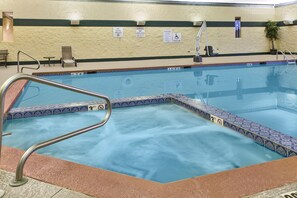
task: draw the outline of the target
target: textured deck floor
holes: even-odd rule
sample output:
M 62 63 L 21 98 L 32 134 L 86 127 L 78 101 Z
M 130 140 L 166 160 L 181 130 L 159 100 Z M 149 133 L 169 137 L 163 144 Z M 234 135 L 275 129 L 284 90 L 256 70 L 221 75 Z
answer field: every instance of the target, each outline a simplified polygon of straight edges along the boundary
M 245 197 L 243 198 L 283 198 L 285 197 L 281 195 L 283 194 L 287 194 L 288 192 L 292 192 L 297 191 L 297 183 L 292 183 L 294 184 L 289 184 L 281 187 L 270 190 L 264 191 L 260 193 L 253 195 Z
M 20 187 L 11 187 L 7 184 L 13 179 L 14 175 L 15 174 L 1 170 L 0 171 L 0 189 L 4 190 L 5 194 L 3 198 L 92 198 L 89 196 L 85 195 L 81 193 L 76 192 L 60 187 L 42 182 L 33 179 L 29 179 L 28 183 Z

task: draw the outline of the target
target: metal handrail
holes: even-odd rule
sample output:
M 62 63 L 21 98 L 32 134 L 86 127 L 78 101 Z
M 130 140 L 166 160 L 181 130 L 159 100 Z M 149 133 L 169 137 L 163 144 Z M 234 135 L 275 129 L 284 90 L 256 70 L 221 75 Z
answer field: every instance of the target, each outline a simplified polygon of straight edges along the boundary
M 296 61 L 296 59 L 294 55 L 293 55 L 291 51 L 287 50 L 285 50 L 284 53 L 288 52 L 290 54 L 294 61 Z
M 276 55 L 276 59 L 279 60 L 278 57 L 279 52 L 282 54 L 284 59 L 288 62 L 288 58 L 283 51 L 279 50 L 277 50 Z
M 70 138 L 84 133 L 102 126 L 109 120 L 111 114 L 112 108 L 110 100 L 107 96 L 102 95 L 88 91 L 55 82 L 30 75 L 24 74 L 19 73 L 9 78 L 2 86 L 0 90 L 0 148 L 0 158 L 1 160 L 2 137 L 3 132 L 4 114 L 4 108 L 5 96 L 9 87 L 15 82 L 19 80 L 29 80 L 68 90 L 100 98 L 105 100 L 107 105 L 107 112 L 103 120 L 99 123 L 80 129 L 52 139 L 36 144 L 32 146 L 24 153 L 19 162 L 17 166 L 15 178 L 11 181 L 10 186 L 19 186 L 24 184 L 29 180 L 23 176 L 23 169 L 26 161 L 31 154 L 35 151 L 39 149 Z
M 18 51 L 17 56 L 17 70 L 18 74 L 20 71 L 19 67 L 20 65 L 19 61 L 20 53 L 21 53 L 27 56 L 36 61 L 37 61 L 38 65 L 38 66 L 37 68 L 27 67 L 22 67 L 21 70 L 21 74 L 23 71 L 23 69 L 29 69 L 38 70 L 40 68 L 40 64 L 39 60 L 36 59 L 30 55 L 22 51 Z
M 278 56 L 279 52 L 283 55 L 284 60 L 286 60 L 289 65 L 290 61 L 285 53 L 285 52 L 289 52 L 292 57 L 294 58 L 294 62 L 296 63 L 296 60 L 292 53 L 288 50 L 283 51 L 279 50 L 277 50 L 276 57 L 277 61 L 278 60 Z

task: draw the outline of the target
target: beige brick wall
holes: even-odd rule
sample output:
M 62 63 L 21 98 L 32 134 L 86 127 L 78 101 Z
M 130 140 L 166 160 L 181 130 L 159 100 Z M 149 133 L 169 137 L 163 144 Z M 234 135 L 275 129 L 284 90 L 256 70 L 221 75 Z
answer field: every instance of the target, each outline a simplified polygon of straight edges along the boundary
M 135 38 L 135 27 L 124 27 L 124 37 L 120 39 L 112 37 L 112 27 L 45 27 L 41 26 L 29 27 L 15 26 L 14 31 L 14 42 L 10 43 L 0 42 L 0 49 L 8 49 L 10 53 L 9 58 L 10 61 L 16 60 L 16 54 L 18 50 L 23 50 L 40 59 L 44 56 L 54 56 L 59 59 L 61 55 L 61 46 L 66 45 L 72 45 L 74 56 L 80 59 L 103 58 L 135 57 L 193 55 L 195 50 L 195 37 L 200 28 L 190 27 L 178 28 L 146 27 L 146 38 Z M 193 21 L 198 20 L 221 21 L 234 21 L 235 16 L 240 16 L 243 21 L 264 21 L 274 18 L 275 12 L 274 8 L 242 7 L 225 7 L 203 6 L 175 5 L 148 4 L 126 3 L 109 3 L 62 1 L 31 0 L 29 5 L 26 1 L 20 0 L 1 0 L 0 3 L 1 10 L 14 11 L 14 18 L 43 19 L 69 19 L 75 15 L 80 19 L 113 20 L 152 20 Z M 234 27 L 217 28 L 208 28 L 209 38 L 209 43 L 222 54 L 229 53 L 241 53 L 264 52 L 269 50 L 269 43 L 264 34 L 264 28 L 254 27 L 250 27 L 242 28 L 242 38 L 234 39 Z M 172 29 L 173 31 L 182 33 L 182 43 L 163 43 L 162 37 L 164 29 Z M 205 35 L 203 35 L 202 46 L 205 46 Z
M 285 27 L 281 27 L 280 32 L 280 38 L 278 42 L 279 49 L 282 50 L 290 50 L 292 52 L 297 52 L 297 36 L 296 38 L 297 32 L 297 26 L 283 26 Z
M 74 56 L 79 59 L 132 57 L 163 56 L 194 55 L 195 50 L 195 37 L 199 28 L 167 28 L 145 27 L 145 38 L 136 38 L 135 33 L 135 27 L 124 27 L 124 38 L 113 38 L 112 33 L 112 27 L 24 27 L 16 26 L 14 30 L 15 39 L 12 43 L 1 42 L 1 48 L 8 49 L 10 53 L 9 60 L 15 60 L 17 51 L 23 50 L 40 59 L 44 56 L 54 56 L 57 58 L 61 58 L 61 46 L 66 45 L 72 45 Z M 264 35 L 264 28 L 259 27 L 257 28 L 243 28 L 242 33 L 242 38 L 234 39 L 234 28 L 208 28 L 208 36 L 209 44 L 213 45 L 216 50 L 220 53 L 237 53 L 264 52 L 269 50 L 269 43 Z M 176 32 L 182 33 L 182 41 L 179 43 L 163 43 L 163 30 L 170 29 Z M 203 37 L 201 46 L 205 46 L 205 34 Z
M 277 7 L 275 10 L 275 20 L 279 21 L 288 20 L 296 20 L 297 18 L 297 4 L 293 4 L 293 5 L 284 6 L 280 7 Z
M 289 50 L 293 52 L 297 52 L 297 26 L 284 26 L 280 28 L 280 38 L 278 41 L 278 46 L 280 50 Z M 277 21 L 290 20 L 297 20 L 297 6 L 296 4 L 294 5 L 285 6 L 277 8 L 276 7 L 275 18 Z

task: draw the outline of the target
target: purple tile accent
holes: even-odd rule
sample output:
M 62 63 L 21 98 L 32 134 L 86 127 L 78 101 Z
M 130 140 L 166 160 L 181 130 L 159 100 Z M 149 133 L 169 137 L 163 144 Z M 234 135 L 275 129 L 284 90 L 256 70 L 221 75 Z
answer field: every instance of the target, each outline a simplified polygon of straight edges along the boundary
M 42 111 L 37 110 L 37 112 L 36 110 L 33 114 L 34 117 L 36 117 L 42 116 Z
M 255 142 L 258 143 L 258 144 L 263 146 L 264 145 L 264 141 L 263 138 L 262 138 L 258 136 L 255 137 Z
M 70 113 L 71 112 L 70 108 L 63 108 L 61 113 Z
M 297 155 L 297 153 L 292 151 L 289 151 L 288 157 L 292 157 Z
M 48 115 L 52 115 L 53 113 L 54 112 L 50 109 L 46 110 L 43 112 L 43 115 L 46 115 L 44 116 Z
M 80 112 L 87 111 L 88 111 L 88 106 L 80 106 L 79 109 Z M 106 107 L 105 106 L 105 108 L 106 108 Z
M 13 115 L 13 119 L 23 118 L 24 117 L 23 112 L 18 112 L 20 113 L 14 113 Z
M 25 118 L 32 117 L 33 115 L 33 113 L 31 112 L 25 112 L 24 115 Z
M 93 101 L 89 102 L 83 102 L 64 104 L 59 104 L 40 106 L 32 107 L 18 108 L 14 108 L 8 113 L 11 115 L 8 119 L 15 119 L 27 117 L 44 116 L 65 113 L 77 112 L 88 111 L 88 105 L 93 104 L 101 104 L 104 102 L 100 101 Z M 112 108 L 130 107 L 135 106 L 143 105 L 158 104 L 169 102 L 171 101 L 171 98 L 167 95 L 160 95 L 158 96 L 148 96 L 128 98 L 116 99 L 111 101 L 112 103 Z M 105 103 L 105 109 L 107 105 Z
M 61 114 L 62 110 L 63 109 L 54 109 L 53 112 L 54 115 L 59 114 Z
M 7 118 L 7 120 L 11 120 L 13 116 L 11 113 L 8 113 L 6 120 Z
M 265 144 L 264 144 L 266 148 L 271 149 L 269 150 L 275 151 L 275 144 L 273 142 L 269 141 L 265 141 Z
M 287 156 L 288 154 L 287 149 L 283 148 L 285 147 L 280 146 L 276 146 L 276 152 L 280 154 L 280 155 Z

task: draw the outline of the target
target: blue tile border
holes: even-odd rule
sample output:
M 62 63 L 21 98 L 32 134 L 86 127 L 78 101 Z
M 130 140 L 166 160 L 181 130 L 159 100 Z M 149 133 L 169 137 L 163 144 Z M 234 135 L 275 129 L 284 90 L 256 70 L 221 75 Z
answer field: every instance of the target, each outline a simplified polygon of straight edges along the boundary
M 27 107 L 14 108 L 9 111 L 7 116 L 7 120 L 34 117 L 62 114 L 65 113 L 84 112 L 89 110 L 88 105 L 103 105 L 106 109 L 106 104 L 101 101 L 91 101 L 89 102 L 83 102 L 75 103 L 48 105 L 43 106 Z M 158 96 L 149 96 L 139 97 L 127 98 L 117 99 L 111 100 L 112 108 L 118 108 L 138 106 L 147 105 L 167 103 L 171 101 L 170 97 L 165 95 Z
M 148 96 L 128 98 L 116 99 L 111 100 L 112 104 L 112 108 L 120 108 L 167 103 L 173 103 L 183 107 L 208 120 L 214 122 L 212 118 L 216 117 L 223 121 L 221 124 L 222 125 L 244 135 L 249 138 L 254 140 L 258 144 L 278 153 L 283 156 L 288 157 L 297 155 L 297 138 L 286 135 L 262 125 L 227 112 L 212 106 L 203 103 L 180 94 L 162 94 L 164 95 L 152 96 Z M 89 110 L 89 105 L 103 105 L 106 109 L 106 104 L 102 103 L 102 101 L 93 101 L 91 102 L 85 102 L 66 104 L 52 105 L 22 108 L 14 108 L 10 110 L 7 116 L 7 120 L 52 115 L 67 113 L 84 112 Z
M 180 105 L 186 108 L 211 121 L 210 115 L 214 115 L 224 120 L 223 125 L 244 135 L 249 138 L 253 140 L 260 145 L 264 146 L 269 149 L 278 153 L 283 156 L 288 157 L 297 155 L 297 139 L 288 135 L 286 135 L 262 125 L 224 111 L 217 108 L 187 97 L 182 95 L 172 95 L 172 102 L 176 104 Z

